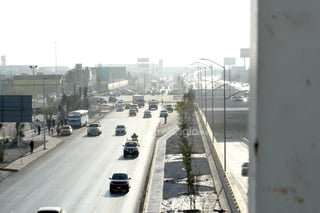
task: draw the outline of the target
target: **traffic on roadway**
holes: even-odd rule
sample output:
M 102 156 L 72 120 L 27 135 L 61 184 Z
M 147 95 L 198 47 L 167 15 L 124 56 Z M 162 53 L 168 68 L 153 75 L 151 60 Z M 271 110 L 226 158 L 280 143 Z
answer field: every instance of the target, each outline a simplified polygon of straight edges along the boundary
M 81 128 L 77 129 L 69 136 L 59 136 L 65 141 L 55 149 L 54 152 L 49 152 L 33 163 L 3 182 L 0 186 L 0 201 L 6 205 L 1 205 L 1 212 L 36 212 L 40 207 L 47 206 L 57 206 L 62 207 L 69 212 L 105 212 L 106 208 L 109 212 L 138 212 L 141 204 L 146 186 L 149 169 L 155 143 L 155 134 L 157 125 L 160 119 L 159 115 L 160 109 L 156 110 L 150 110 L 153 116 L 147 119 L 143 118 L 144 112 L 143 108 L 140 108 L 136 116 L 129 116 L 127 110 L 118 112 L 115 110 L 103 117 L 99 122 L 101 126 L 101 132 L 95 136 L 88 136 L 87 128 Z M 139 155 L 135 157 L 131 158 L 124 157 L 124 145 L 127 140 L 135 132 L 139 138 Z M 130 190 L 118 190 L 114 188 L 110 192 L 110 187 L 111 181 L 116 181 L 111 177 L 116 173 L 129 175 L 128 181 L 130 185 Z M 125 134 L 119 135 L 115 135 L 115 129 L 118 124 L 124 125 L 126 130 Z

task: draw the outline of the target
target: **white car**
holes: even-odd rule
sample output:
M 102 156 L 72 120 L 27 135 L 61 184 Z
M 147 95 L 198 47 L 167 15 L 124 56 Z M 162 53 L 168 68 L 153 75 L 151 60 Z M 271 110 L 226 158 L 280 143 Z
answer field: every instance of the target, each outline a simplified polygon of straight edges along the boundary
M 131 104 L 129 107 L 129 109 L 135 109 L 138 114 L 139 108 L 137 104 L 136 104 Z
M 100 122 L 94 122 L 96 123 L 92 123 L 88 124 L 87 129 L 87 136 L 96 136 L 101 134 L 102 132 L 102 128 Z
M 66 213 L 68 212 L 64 209 L 60 207 L 42 207 L 38 209 L 37 213 Z

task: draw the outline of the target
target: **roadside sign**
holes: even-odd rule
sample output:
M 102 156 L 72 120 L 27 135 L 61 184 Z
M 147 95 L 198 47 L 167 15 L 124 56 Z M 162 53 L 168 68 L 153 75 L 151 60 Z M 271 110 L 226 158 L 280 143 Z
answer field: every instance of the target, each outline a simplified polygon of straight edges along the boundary
M 32 96 L 30 95 L 1 95 L 0 98 L 0 122 L 32 122 Z

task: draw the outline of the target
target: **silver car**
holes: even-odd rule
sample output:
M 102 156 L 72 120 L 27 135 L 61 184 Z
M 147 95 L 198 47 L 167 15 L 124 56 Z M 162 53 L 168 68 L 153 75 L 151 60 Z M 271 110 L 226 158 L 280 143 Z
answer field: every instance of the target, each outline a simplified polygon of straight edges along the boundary
M 92 123 L 88 124 L 87 129 L 87 136 L 96 136 L 101 134 L 102 132 L 102 128 L 100 123 L 98 122 L 94 122 L 96 123 Z

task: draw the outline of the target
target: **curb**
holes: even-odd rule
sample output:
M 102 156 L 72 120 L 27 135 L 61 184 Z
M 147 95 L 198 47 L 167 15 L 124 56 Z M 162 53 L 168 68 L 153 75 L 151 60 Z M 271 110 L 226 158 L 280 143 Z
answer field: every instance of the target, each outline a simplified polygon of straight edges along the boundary
M 5 171 L 17 172 L 21 169 L 7 168 L 3 167 L 5 168 L 0 168 L 0 170 Z

